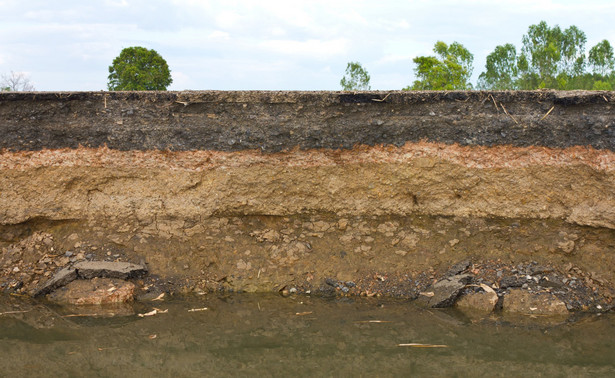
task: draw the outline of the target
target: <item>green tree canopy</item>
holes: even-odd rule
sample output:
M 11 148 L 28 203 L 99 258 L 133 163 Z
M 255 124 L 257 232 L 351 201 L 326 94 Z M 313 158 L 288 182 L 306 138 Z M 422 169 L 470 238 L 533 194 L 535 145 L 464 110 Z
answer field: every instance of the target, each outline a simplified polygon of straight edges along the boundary
M 119 56 L 115 58 L 111 66 L 109 66 L 108 89 L 113 91 L 124 90 L 165 90 L 172 82 L 170 71 L 167 63 L 156 51 L 136 46 L 138 47 L 129 47 L 122 50 Z
M 613 48 L 607 40 L 603 40 L 595 46 L 590 49 L 588 59 L 589 64 L 592 68 L 595 73 L 604 76 L 608 75 L 615 67 L 615 62 Z
M 486 71 L 479 76 L 478 85 L 479 89 L 488 89 L 499 90 L 516 89 L 517 83 L 516 83 L 519 72 L 517 62 L 517 54 L 515 46 L 511 44 L 507 44 L 502 46 L 497 46 L 493 52 L 486 57 Z
M 611 74 L 615 62 L 613 58 L 613 50 L 607 40 L 601 42 L 590 50 L 588 58 L 585 54 L 585 48 L 586 38 L 585 33 L 573 25 L 563 31 L 559 26 L 550 27 L 544 20 L 538 24 L 530 26 L 522 39 L 523 44 L 519 54 L 512 44 L 497 46 L 493 52 L 488 55 L 485 70 L 479 77 L 479 89 L 525 89 L 529 90 L 540 88 L 569 89 L 606 89 L 611 87 L 611 82 L 614 78 Z M 593 72 L 586 72 L 587 65 L 592 68 Z
M 349 91 L 360 90 L 369 90 L 370 88 L 369 81 L 370 83 L 370 77 L 367 71 L 363 68 L 359 62 L 348 62 L 344 77 L 341 79 L 340 84 L 343 90 Z
M 456 90 L 471 89 L 472 85 L 469 81 L 472 71 L 473 55 L 461 44 L 457 42 L 453 42 L 450 46 L 439 40 L 435 45 L 433 50 L 437 56 L 422 56 L 414 58 L 413 61 L 416 65 L 415 69 L 415 73 L 418 79 L 414 82 L 411 89 L 416 90 Z
M 573 25 L 562 32 L 559 26 L 549 27 L 544 20 L 538 24 L 529 26 L 527 34 L 522 37 L 523 45 L 519 62 L 520 75 L 518 85 L 520 89 L 553 88 L 566 89 L 569 78 L 583 73 L 585 61 L 584 49 L 586 41 L 585 33 Z

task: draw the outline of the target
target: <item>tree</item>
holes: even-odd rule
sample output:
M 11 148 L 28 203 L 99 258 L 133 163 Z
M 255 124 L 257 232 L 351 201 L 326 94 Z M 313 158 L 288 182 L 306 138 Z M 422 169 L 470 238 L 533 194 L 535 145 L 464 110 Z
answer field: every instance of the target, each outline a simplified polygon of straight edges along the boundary
M 113 91 L 124 90 L 165 90 L 172 82 L 170 71 L 166 61 L 154 50 L 150 50 L 142 47 L 131 47 L 123 49 L 119 56 L 114 59 L 112 64 L 109 68 L 108 85 L 108 89 Z
M 614 68 L 615 62 L 613 48 L 607 40 L 603 40 L 595 46 L 590 49 L 588 59 L 589 64 L 592 68 L 594 73 L 604 76 L 608 75 Z
M 367 71 L 363 68 L 359 62 L 348 62 L 344 77 L 341 79 L 340 84 L 343 90 L 347 91 L 364 90 L 371 90 L 369 83 L 370 81 L 370 77 Z
M 0 83 L 0 87 L 2 91 L 35 91 L 35 87 L 31 84 L 30 80 L 26 74 L 22 72 L 15 72 L 11 71 L 10 75 L 3 74 L 2 79 Z
M 464 46 L 457 42 L 453 42 L 450 46 L 439 40 L 435 45 L 433 50 L 437 56 L 422 56 L 414 58 L 413 62 L 417 65 L 415 69 L 415 73 L 418 79 L 412 85 L 412 90 L 458 90 L 471 89 L 472 85 L 469 81 L 472 71 L 473 56 Z
M 529 26 L 527 34 L 523 36 L 522 41 L 523 45 L 519 59 L 518 66 L 520 70 L 519 86 L 521 89 L 554 88 L 565 89 L 570 78 L 583 73 L 585 62 L 584 48 L 586 41 L 585 33 L 574 25 L 563 31 L 557 25 L 551 28 L 542 20 L 539 24 Z
M 512 43 L 497 47 L 487 58 L 486 69 L 479 77 L 479 87 L 483 89 L 524 89 L 528 90 L 540 88 L 573 89 L 593 89 L 595 81 L 603 79 L 593 74 L 585 73 L 586 62 L 585 50 L 586 34 L 574 25 L 562 31 L 559 26 L 549 27 L 544 20 L 538 24 L 529 26 L 528 31 L 522 38 L 523 47 L 518 55 Z M 607 64 L 608 59 L 603 59 L 604 63 L 598 63 L 598 51 L 608 57 L 608 51 L 601 45 L 602 51 L 596 46 L 594 65 Z M 598 84 L 602 89 L 606 84 Z
M 515 46 L 511 44 L 507 44 L 502 46 L 497 46 L 493 52 L 486 57 L 486 71 L 479 76 L 478 85 L 479 89 L 503 90 L 512 89 L 516 89 L 519 70 L 517 62 L 517 54 Z

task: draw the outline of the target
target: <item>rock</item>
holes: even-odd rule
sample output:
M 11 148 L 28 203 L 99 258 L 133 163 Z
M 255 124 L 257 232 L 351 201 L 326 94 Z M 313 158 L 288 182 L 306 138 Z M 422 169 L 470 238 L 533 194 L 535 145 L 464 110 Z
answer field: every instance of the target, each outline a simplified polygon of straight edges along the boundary
M 35 296 L 45 295 L 55 290 L 60 287 L 64 286 L 71 282 L 77 278 L 77 271 L 73 268 L 67 267 L 60 270 L 49 280 L 42 286 L 34 291 L 31 295 Z
M 521 287 L 525 282 L 525 280 L 515 276 L 505 276 L 501 278 L 499 286 L 504 289 L 510 287 Z
M 339 282 L 338 281 L 331 278 L 326 278 L 325 281 L 326 284 L 333 287 L 337 288 L 339 286 Z
M 431 286 L 424 292 L 421 292 L 419 298 L 417 299 L 418 303 L 429 306 L 429 307 L 438 308 L 449 307 L 453 305 L 462 289 L 472 280 L 472 275 L 468 274 L 462 274 L 442 279 Z
M 469 260 L 464 260 L 462 261 L 457 263 L 452 266 L 445 274 L 446 277 L 454 276 L 466 270 L 471 265 L 471 261 Z
M 498 295 L 493 291 L 489 292 L 476 292 L 465 295 L 458 300 L 455 304 L 459 309 L 468 310 L 474 312 L 487 314 L 493 311 L 498 301 Z
M 551 273 L 553 270 L 553 268 L 544 266 L 537 265 L 539 266 L 532 266 L 528 268 L 528 273 L 533 276 L 533 275 Z
M 574 250 L 575 244 L 575 242 L 571 240 L 569 240 L 569 241 L 557 243 L 557 247 L 566 253 L 570 253 Z
M 99 277 L 112 278 L 127 279 L 139 277 L 144 275 L 148 272 L 145 266 L 126 262 L 87 261 L 82 261 L 74 264 L 74 267 L 77 271 L 79 278 L 88 279 Z
M 76 280 L 71 282 L 64 287 L 52 293 L 48 296 L 49 300 L 59 303 L 63 303 L 77 305 L 100 305 L 116 303 L 123 303 L 133 301 L 134 297 L 135 287 L 133 283 L 119 279 L 103 278 L 95 278 L 91 280 Z
M 527 291 L 519 289 L 514 289 L 504 296 L 503 311 L 511 313 L 537 314 L 546 315 L 559 315 L 568 314 L 568 310 L 565 303 L 550 293 L 531 293 Z

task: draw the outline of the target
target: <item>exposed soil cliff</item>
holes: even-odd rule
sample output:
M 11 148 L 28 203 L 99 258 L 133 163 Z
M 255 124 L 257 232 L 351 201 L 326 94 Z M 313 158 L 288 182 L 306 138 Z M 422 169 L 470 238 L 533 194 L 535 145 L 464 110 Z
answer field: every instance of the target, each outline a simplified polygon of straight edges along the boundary
M 373 291 L 375 281 L 383 294 L 414 296 L 449 266 L 470 256 L 477 263 L 517 264 L 531 261 L 552 266 L 571 276 L 586 272 L 588 290 L 608 304 L 615 275 L 615 142 L 611 93 L 539 92 L 334 93 L 237 92 L 0 94 L 0 148 L 0 237 L 2 280 L 5 290 L 30 292 L 57 269 L 84 258 L 147 262 L 153 281 L 194 290 L 315 290 L 327 287 L 326 279 L 356 284 L 356 293 Z

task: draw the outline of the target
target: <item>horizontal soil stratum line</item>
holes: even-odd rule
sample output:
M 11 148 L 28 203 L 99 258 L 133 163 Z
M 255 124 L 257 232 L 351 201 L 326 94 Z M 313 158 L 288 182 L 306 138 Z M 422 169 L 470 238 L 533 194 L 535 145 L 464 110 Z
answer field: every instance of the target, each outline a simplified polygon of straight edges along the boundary
M 576 309 L 603 297 L 607 304 L 615 294 L 615 100 L 613 92 L 558 92 L 554 91 L 508 92 L 203 92 L 140 92 L 0 93 L 0 285 L 16 292 L 34 292 L 54 271 L 82 260 L 119 260 L 147 265 L 153 281 L 141 287 L 171 284 L 182 290 L 312 291 L 329 289 L 343 293 L 377 293 L 414 297 L 454 264 L 470 258 L 477 265 L 519 272 L 518 266 L 545 265 L 571 282 L 584 271 L 583 290 L 595 290 L 595 298 L 581 293 L 586 302 L 565 302 Z M 487 281 L 500 286 L 502 273 L 494 279 Z M 472 275 L 472 264 L 463 264 Z

